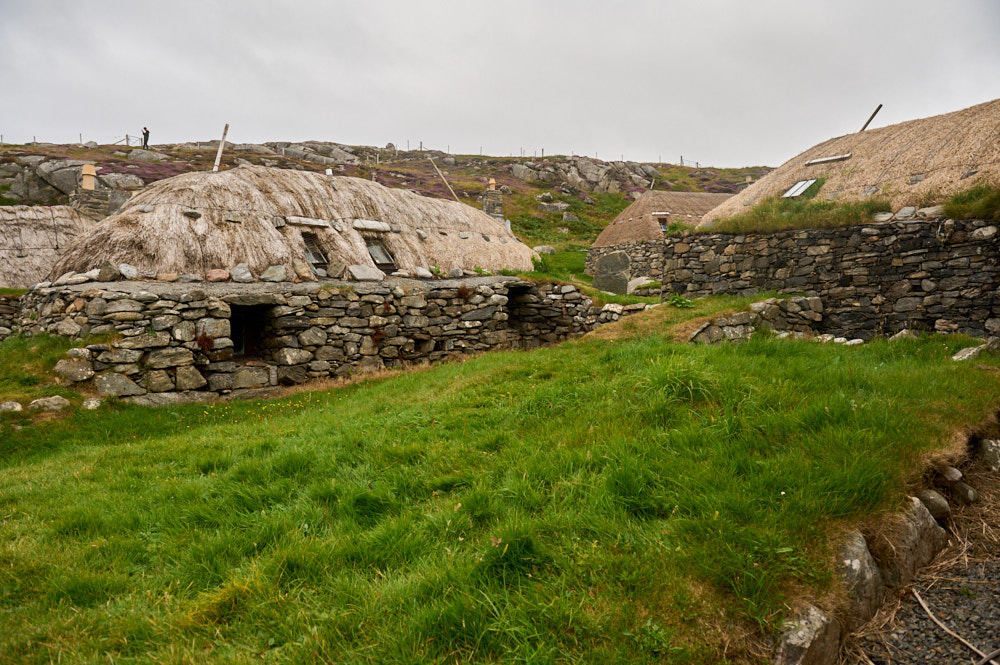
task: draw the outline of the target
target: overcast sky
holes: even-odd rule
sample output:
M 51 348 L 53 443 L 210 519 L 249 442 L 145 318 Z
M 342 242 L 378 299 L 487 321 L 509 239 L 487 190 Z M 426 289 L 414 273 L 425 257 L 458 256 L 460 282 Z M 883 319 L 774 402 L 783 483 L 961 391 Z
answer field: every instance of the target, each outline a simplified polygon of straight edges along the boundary
M 152 144 L 218 138 L 228 121 L 230 141 L 315 140 L 367 145 L 425 146 L 465 154 L 584 154 L 606 159 L 677 162 L 680 157 L 714 166 L 777 165 L 822 140 L 858 130 L 879 102 L 885 105 L 872 127 L 956 110 L 1000 97 L 1000 2 L 993 0 L 503 0 L 211 1 L 0 0 L 0 132 L 5 142 L 96 140 L 105 144 L 149 126 Z

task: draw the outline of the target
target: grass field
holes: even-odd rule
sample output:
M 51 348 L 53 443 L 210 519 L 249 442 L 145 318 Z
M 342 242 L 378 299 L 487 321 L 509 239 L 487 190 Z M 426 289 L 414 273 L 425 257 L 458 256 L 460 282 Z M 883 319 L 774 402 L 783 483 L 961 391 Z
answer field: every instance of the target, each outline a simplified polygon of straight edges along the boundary
M 979 421 L 1000 396 L 995 359 L 955 364 L 949 356 L 970 339 L 935 337 L 849 348 L 758 336 L 745 345 L 691 346 L 671 342 L 664 325 L 701 313 L 662 307 L 647 314 L 656 325 L 637 317 L 597 336 L 534 352 L 503 352 L 322 392 L 301 392 L 271 402 L 240 402 L 149 410 L 115 405 L 46 420 L 5 415 L 0 421 L 0 649 L 5 663 L 238 663 L 761 662 L 761 648 L 797 597 L 831 593 L 832 540 L 850 525 L 899 506 L 928 453 L 944 445 L 956 428 Z M 0 355 L 23 354 L 9 339 Z M 733 300 L 698 307 L 732 307 Z

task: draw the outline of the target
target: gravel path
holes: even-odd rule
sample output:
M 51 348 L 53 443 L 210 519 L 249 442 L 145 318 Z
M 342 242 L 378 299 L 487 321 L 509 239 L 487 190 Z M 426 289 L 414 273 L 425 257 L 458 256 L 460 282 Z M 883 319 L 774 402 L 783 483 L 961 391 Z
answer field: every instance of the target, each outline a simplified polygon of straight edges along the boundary
M 911 590 L 915 590 L 933 614 L 949 629 L 986 654 L 1000 648 L 1000 476 L 979 470 L 968 475 L 967 481 L 981 492 L 982 498 L 978 504 L 955 512 L 949 527 L 950 545 L 898 599 L 889 601 L 877 617 L 850 642 L 841 662 L 850 664 L 899 665 L 972 665 L 982 658 L 935 623 L 920 604 Z M 1000 665 L 1000 656 L 994 662 Z

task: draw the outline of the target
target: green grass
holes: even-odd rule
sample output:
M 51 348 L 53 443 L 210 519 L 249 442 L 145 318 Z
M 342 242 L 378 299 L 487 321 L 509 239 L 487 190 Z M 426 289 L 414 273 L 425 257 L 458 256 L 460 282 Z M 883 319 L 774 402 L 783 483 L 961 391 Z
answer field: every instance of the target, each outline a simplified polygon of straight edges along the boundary
M 829 592 L 833 549 L 827 538 L 852 522 L 900 505 L 926 451 L 941 445 L 958 426 L 978 421 L 999 395 L 996 373 L 949 360 L 963 338 L 928 338 L 850 348 L 760 337 L 742 345 L 689 346 L 648 335 L 614 341 L 589 338 L 534 352 L 502 352 L 393 378 L 277 400 L 148 410 L 115 406 L 13 429 L 13 421 L 0 419 L 0 650 L 6 663 L 97 662 L 307 663 L 570 662 L 687 663 L 758 662 L 748 648 L 774 632 L 791 597 Z M 31 353 L 4 347 L 1 357 Z M 736 637 L 749 627 L 758 638 Z
M 976 219 L 994 221 L 1000 221 L 1000 187 L 983 183 L 963 192 L 958 193 L 950 197 L 944 204 L 944 211 L 947 216 L 954 219 Z
M 814 199 L 823 186 L 823 179 L 819 179 L 801 195 L 794 198 L 768 197 L 744 213 L 719 220 L 708 228 L 699 231 L 729 233 L 771 232 L 793 229 L 830 228 L 864 224 L 871 222 L 875 214 L 890 211 L 888 200 L 876 198 L 855 202 L 840 202 Z
M 10 191 L 11 185 L 7 185 L 0 185 L 0 206 L 5 206 L 18 205 L 22 204 L 22 201 L 9 197 L 3 195 L 3 193 Z
M 24 402 L 40 397 L 58 394 L 68 397 L 73 396 L 73 392 L 56 384 L 56 377 L 51 371 L 56 362 L 65 355 L 65 351 L 81 343 L 67 338 L 49 335 L 40 335 L 31 337 L 13 336 L 0 342 L 0 401 L 16 400 Z

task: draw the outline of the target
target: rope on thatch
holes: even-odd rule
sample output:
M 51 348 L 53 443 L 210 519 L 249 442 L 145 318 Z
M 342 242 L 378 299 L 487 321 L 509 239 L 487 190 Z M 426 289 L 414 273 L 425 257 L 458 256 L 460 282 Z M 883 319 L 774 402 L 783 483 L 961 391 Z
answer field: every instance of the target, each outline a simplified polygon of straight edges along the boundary
M 55 243 L 55 249 L 57 250 L 59 249 L 58 234 L 58 229 L 55 218 L 54 213 L 50 208 L 49 212 L 53 230 L 53 235 Z

